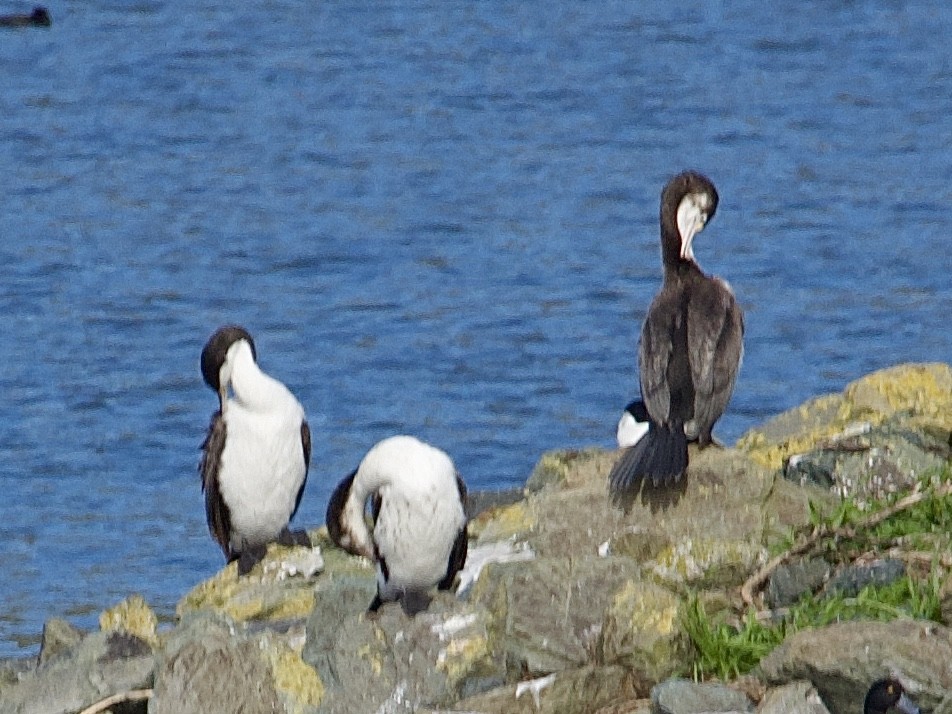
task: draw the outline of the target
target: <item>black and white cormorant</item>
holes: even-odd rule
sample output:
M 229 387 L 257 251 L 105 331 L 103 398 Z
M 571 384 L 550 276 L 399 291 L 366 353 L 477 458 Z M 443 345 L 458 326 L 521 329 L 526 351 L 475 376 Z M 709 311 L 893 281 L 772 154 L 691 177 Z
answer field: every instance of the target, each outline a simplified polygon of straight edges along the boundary
M 47 27 L 51 26 L 51 18 L 47 9 L 42 6 L 35 6 L 30 14 L 8 14 L 0 15 L 0 27 Z
M 467 521 L 465 514 L 466 487 L 447 453 L 411 436 L 400 435 L 384 439 L 371 448 L 354 471 L 337 486 L 329 501 L 326 521 L 332 541 L 347 551 L 374 560 L 377 568 L 377 594 L 369 609 L 375 612 L 384 602 L 399 601 L 405 612 L 413 616 L 429 605 L 428 591 L 435 586 L 442 591 L 452 589 L 456 575 L 465 563 L 468 546 Z M 368 530 L 364 509 L 369 499 L 373 516 L 373 530 Z
M 673 177 L 662 191 L 660 213 L 661 250 L 664 273 L 662 288 L 651 303 L 641 333 L 639 356 L 641 396 L 649 418 L 647 434 L 624 451 L 609 475 L 610 491 L 615 501 L 623 501 L 638 491 L 642 484 L 671 485 L 681 479 L 687 467 L 689 440 L 704 448 L 712 442 L 711 430 L 725 409 L 732 393 L 743 352 L 743 315 L 729 286 L 722 279 L 704 274 L 695 259 L 692 245 L 695 237 L 715 214 L 719 197 L 711 180 L 690 170 Z
M 254 341 L 246 329 L 239 326 L 227 326 L 219 329 L 210 337 L 201 353 L 201 369 L 205 383 L 219 395 L 219 409 L 213 416 L 202 448 L 203 452 L 200 468 L 209 530 L 222 549 L 228 561 L 238 560 L 239 574 L 245 574 L 263 557 L 268 543 L 279 542 L 289 545 L 311 545 L 304 531 L 293 533 L 287 528 L 301 501 L 310 460 L 311 438 L 303 407 L 285 385 L 263 372 L 257 364 Z
M 868 692 L 864 702 L 864 714 L 886 714 L 893 711 L 901 712 L 905 714 L 919 714 L 920 710 L 916 704 L 905 692 L 901 683 L 895 679 L 889 678 L 879 680 L 872 685 Z
M 619 448 L 627 448 L 635 445 L 648 432 L 649 415 L 643 402 L 639 399 L 631 402 L 626 406 L 619 420 L 616 430 L 616 439 Z

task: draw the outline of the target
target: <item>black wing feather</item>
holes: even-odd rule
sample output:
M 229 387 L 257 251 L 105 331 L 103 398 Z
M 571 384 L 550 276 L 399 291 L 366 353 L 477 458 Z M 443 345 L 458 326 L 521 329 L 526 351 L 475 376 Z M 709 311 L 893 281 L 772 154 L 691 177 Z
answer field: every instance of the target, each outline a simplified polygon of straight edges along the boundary
M 300 505 L 307 481 L 312 447 L 311 440 L 311 435 L 309 427 L 305 419 L 302 423 L 300 429 L 305 467 L 304 478 L 296 496 L 295 504 L 290 517 L 293 519 Z
M 346 533 L 342 523 L 342 514 L 351 490 L 352 485 L 357 473 L 357 468 L 340 482 L 331 495 L 326 512 L 326 523 L 331 540 L 336 545 L 347 550 L 343 539 Z
M 212 417 L 206 436 L 201 448 L 203 453 L 199 468 L 205 500 L 206 518 L 210 534 L 223 550 L 226 559 L 231 560 L 233 555 L 230 545 L 230 513 L 220 491 L 218 475 L 221 464 L 221 455 L 224 448 L 226 435 L 226 425 L 219 410 Z

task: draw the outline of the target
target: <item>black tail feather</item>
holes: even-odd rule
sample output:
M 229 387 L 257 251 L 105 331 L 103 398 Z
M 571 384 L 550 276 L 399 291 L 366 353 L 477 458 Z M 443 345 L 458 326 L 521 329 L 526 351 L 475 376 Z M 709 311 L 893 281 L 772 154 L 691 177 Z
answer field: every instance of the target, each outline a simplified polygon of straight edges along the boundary
M 681 425 L 674 425 L 670 428 L 652 423 L 643 438 L 623 452 L 609 474 L 609 488 L 611 496 L 616 502 L 631 500 L 648 481 L 653 487 L 673 485 L 681 479 L 688 465 L 687 439 Z

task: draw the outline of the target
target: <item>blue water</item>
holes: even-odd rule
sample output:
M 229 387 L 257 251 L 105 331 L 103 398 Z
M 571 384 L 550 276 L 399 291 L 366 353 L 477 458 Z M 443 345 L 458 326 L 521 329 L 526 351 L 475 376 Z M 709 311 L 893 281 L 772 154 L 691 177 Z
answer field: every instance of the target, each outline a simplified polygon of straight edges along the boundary
M 656 202 L 665 179 L 686 166 L 711 175 L 723 198 L 716 217 L 694 245 L 702 266 L 729 279 L 747 313 L 747 350 L 735 397 L 715 433 L 729 442 L 770 415 L 897 361 L 952 360 L 952 275 L 947 224 L 952 213 L 952 9 L 942 3 L 806 0 L 773 12 L 764 2 L 484 2 L 434 0 L 358 2 L 86 1 L 51 3 L 52 29 L 0 32 L 0 657 L 35 653 L 43 620 L 62 615 L 81 627 L 95 626 L 97 612 L 138 591 L 166 617 L 182 594 L 222 564 L 206 529 L 196 468 L 203 431 L 217 400 L 201 381 L 197 362 L 204 340 L 220 323 L 243 322 L 256 336 L 260 364 L 295 390 L 308 412 L 316 447 L 299 525 L 319 525 L 328 493 L 377 439 L 398 432 L 414 433 L 448 450 L 473 489 L 520 485 L 543 450 L 612 442 L 617 412 L 636 391 L 635 348 L 641 318 L 660 281 Z M 4 0 L 0 13 L 27 8 Z

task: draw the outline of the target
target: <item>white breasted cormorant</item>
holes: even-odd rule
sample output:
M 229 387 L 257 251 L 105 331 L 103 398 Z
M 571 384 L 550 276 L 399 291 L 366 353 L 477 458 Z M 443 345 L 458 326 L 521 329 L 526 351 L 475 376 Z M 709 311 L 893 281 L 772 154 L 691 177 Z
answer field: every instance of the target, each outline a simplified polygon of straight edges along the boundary
M 712 181 L 697 172 L 684 172 L 671 179 L 662 191 L 660 213 L 661 248 L 664 269 L 663 286 L 650 305 L 641 333 L 639 357 L 641 395 L 649 417 L 648 433 L 632 447 L 625 450 L 609 476 L 611 494 L 616 501 L 623 501 L 635 494 L 646 479 L 654 486 L 674 484 L 681 478 L 688 464 L 687 443 L 694 440 L 702 448 L 712 443 L 711 428 L 724 411 L 732 393 L 743 352 L 743 315 L 730 288 L 724 280 L 703 273 L 694 257 L 692 241 L 714 215 L 718 204 L 718 195 Z
M 245 574 L 263 557 L 268 543 L 277 541 L 287 545 L 311 545 L 304 531 L 292 533 L 287 528 L 301 501 L 310 460 L 311 438 L 303 407 L 284 384 L 264 373 L 257 364 L 254 342 L 247 330 L 238 326 L 227 326 L 219 329 L 210 337 L 201 354 L 201 368 L 204 380 L 219 396 L 219 409 L 213 416 L 202 448 L 203 455 L 200 466 L 209 530 L 222 549 L 228 561 L 238 560 L 239 574 Z
M 467 523 L 465 512 L 466 488 L 447 453 L 410 436 L 395 436 L 382 440 L 370 449 L 355 471 L 340 483 L 332 495 L 327 508 L 327 527 L 333 542 L 347 551 L 373 560 L 377 567 L 377 594 L 369 608 L 374 612 L 385 602 L 399 600 L 405 612 L 412 615 L 425 609 L 429 603 L 428 591 L 435 586 L 441 590 L 451 590 L 456 575 L 465 563 L 468 545 Z M 372 506 L 373 531 L 368 530 L 364 508 L 369 498 Z

